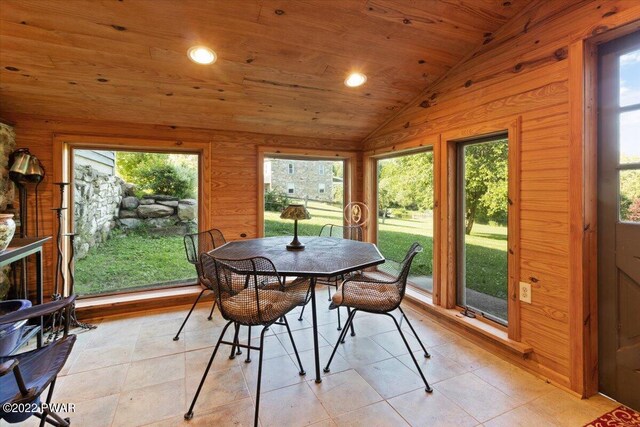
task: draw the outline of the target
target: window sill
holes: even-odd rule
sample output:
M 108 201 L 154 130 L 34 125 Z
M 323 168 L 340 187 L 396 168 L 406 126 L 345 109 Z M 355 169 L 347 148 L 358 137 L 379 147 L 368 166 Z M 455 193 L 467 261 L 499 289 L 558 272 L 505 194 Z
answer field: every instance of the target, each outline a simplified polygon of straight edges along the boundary
M 526 344 L 512 340 L 508 336 L 507 332 L 502 328 L 488 324 L 487 322 L 463 316 L 455 309 L 447 309 L 433 304 L 429 297 L 415 290 L 407 288 L 405 296 L 406 300 L 416 305 L 435 317 L 475 335 L 480 335 L 491 342 L 518 354 L 525 358 L 529 354 L 533 352 L 533 348 Z
M 91 319 L 134 312 L 192 304 L 202 288 L 197 285 L 165 289 L 161 289 L 103 296 L 89 297 L 76 301 L 76 308 L 79 319 Z M 204 294 L 200 301 L 213 300 L 210 295 Z

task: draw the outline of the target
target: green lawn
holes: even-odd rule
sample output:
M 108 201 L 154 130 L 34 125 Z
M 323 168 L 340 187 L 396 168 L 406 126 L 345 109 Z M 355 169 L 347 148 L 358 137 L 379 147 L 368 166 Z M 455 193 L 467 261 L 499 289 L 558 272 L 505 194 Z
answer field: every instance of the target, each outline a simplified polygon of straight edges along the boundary
M 467 256 L 466 271 L 468 288 L 500 298 L 506 298 L 507 272 L 507 228 L 482 224 L 475 224 L 471 234 L 465 238 Z M 433 233 L 432 218 L 427 218 L 418 220 L 387 218 L 384 224 L 379 225 L 378 247 L 387 260 L 400 262 L 411 244 L 417 240 L 425 249 L 414 260 L 411 272 L 412 276 L 431 276 L 433 267 Z M 318 235 L 322 225 L 329 223 L 338 224 L 342 223 L 342 212 L 340 208 L 316 202 L 309 202 L 308 209 L 312 219 L 298 222 L 299 235 Z M 293 235 L 293 221 L 279 219 L 278 212 L 265 212 L 265 236 Z
M 141 288 L 181 281 L 195 280 L 196 273 L 193 265 L 189 264 L 186 259 L 183 240 L 183 236 L 156 236 L 141 234 L 131 234 L 129 235 L 116 235 L 98 247 L 92 248 L 87 257 L 76 262 L 75 269 L 75 289 L 77 294 L 82 295 L 116 292 L 121 290 Z

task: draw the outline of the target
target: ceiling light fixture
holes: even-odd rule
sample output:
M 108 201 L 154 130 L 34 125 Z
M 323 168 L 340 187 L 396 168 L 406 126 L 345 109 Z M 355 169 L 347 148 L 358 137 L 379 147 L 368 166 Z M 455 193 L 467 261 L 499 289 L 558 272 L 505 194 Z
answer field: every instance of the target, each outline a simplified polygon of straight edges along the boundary
M 210 64 L 214 63 L 217 59 L 216 53 L 212 50 L 206 47 L 202 46 L 193 46 L 188 51 L 188 57 L 194 62 L 201 64 Z
M 345 79 L 344 84 L 348 87 L 357 87 L 362 85 L 367 81 L 367 77 L 363 74 L 358 72 L 353 72 Z

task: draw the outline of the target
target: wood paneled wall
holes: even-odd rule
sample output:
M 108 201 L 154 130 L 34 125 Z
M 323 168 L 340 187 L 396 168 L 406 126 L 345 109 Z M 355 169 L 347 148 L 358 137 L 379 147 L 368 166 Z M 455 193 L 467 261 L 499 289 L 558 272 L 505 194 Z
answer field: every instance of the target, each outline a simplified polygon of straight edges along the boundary
M 593 341 L 585 337 L 597 313 L 590 313 L 588 278 L 582 274 L 588 254 L 581 251 L 587 247 L 588 209 L 584 195 L 584 181 L 593 179 L 584 165 L 594 153 L 585 148 L 583 112 L 585 107 L 584 83 L 586 78 L 582 64 L 589 53 L 584 40 L 622 26 L 640 28 L 640 1 L 538 1 L 528 7 L 444 78 L 430 87 L 404 109 L 372 133 L 364 142 L 364 149 L 372 152 L 438 138 L 456 129 L 461 133 L 478 133 L 508 119 L 521 118 L 520 207 L 520 280 L 532 283 L 532 304 L 521 304 L 519 319 L 521 340 L 533 347 L 532 362 L 538 370 L 584 396 L 595 392 L 593 373 L 597 366 L 597 355 L 593 351 Z
M 212 170 L 212 180 L 209 195 L 211 199 L 210 224 L 221 229 L 229 240 L 241 239 L 244 233 L 248 239 L 258 235 L 256 190 L 259 171 L 256 167 L 258 146 L 265 145 L 271 146 L 325 150 L 359 151 L 359 143 L 356 142 L 221 131 L 163 126 L 139 125 L 124 123 L 47 118 L 19 115 L 5 115 L 5 119 L 15 124 L 17 147 L 26 147 L 42 161 L 47 173 L 46 177 L 40 187 L 42 212 L 44 228 L 43 235 L 51 235 L 55 232 L 52 211 L 53 205 L 58 203 L 57 187 L 53 187 L 53 141 L 56 134 L 87 136 L 86 140 L 91 142 L 91 136 L 150 139 L 157 140 L 176 140 L 196 142 L 209 142 L 212 147 L 212 160 L 209 166 Z M 53 290 L 52 278 L 54 273 L 55 253 L 53 243 L 48 243 L 45 248 L 45 299 Z M 29 198 L 30 218 L 30 230 L 34 230 L 34 199 L 32 191 Z M 359 196 L 359 188 L 355 188 L 357 201 Z

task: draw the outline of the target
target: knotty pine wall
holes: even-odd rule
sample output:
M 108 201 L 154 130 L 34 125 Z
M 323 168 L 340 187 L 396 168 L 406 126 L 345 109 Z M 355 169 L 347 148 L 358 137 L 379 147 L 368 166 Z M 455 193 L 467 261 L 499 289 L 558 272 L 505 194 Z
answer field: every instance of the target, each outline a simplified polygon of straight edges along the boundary
M 242 239 L 241 234 L 245 233 L 247 239 L 258 235 L 257 212 L 257 192 L 258 174 L 263 172 L 257 165 L 257 146 L 270 146 L 327 150 L 358 151 L 360 147 L 358 142 L 318 139 L 235 132 L 230 132 L 163 126 L 139 125 L 123 123 L 48 118 L 18 115 L 4 115 L 4 119 L 15 125 L 17 147 L 28 147 L 42 162 L 47 174 L 41 186 L 41 210 L 43 217 L 44 230 L 40 235 L 52 235 L 55 231 L 52 213 L 53 203 L 58 203 L 58 187 L 53 187 L 53 139 L 55 134 L 86 135 L 89 142 L 92 136 L 193 141 L 191 142 L 209 142 L 212 146 L 212 160 L 209 166 L 212 170 L 212 180 L 209 195 L 212 201 L 209 220 L 213 227 L 220 228 L 228 240 Z M 56 253 L 52 241 L 45 248 L 45 301 L 52 292 Z M 32 236 L 35 229 L 34 199 L 32 191 L 29 198 L 30 222 L 29 230 Z M 355 189 L 354 200 L 359 200 L 359 190 Z
M 492 123 L 521 118 L 520 245 L 520 280 L 532 283 L 532 304 L 521 303 L 519 323 L 521 340 L 534 348 L 530 362 L 538 371 L 580 394 L 589 395 L 597 390 L 597 347 L 589 335 L 597 331 L 595 303 L 588 295 L 594 289 L 581 269 L 594 268 L 582 265 L 582 248 L 589 237 L 582 230 L 595 233 L 594 223 L 589 224 L 582 206 L 582 185 L 585 179 L 593 179 L 583 168 L 581 156 L 585 149 L 582 145 L 582 62 L 592 60 L 582 41 L 626 24 L 636 28 L 640 27 L 640 1 L 536 1 L 505 26 L 488 42 L 393 118 L 373 132 L 364 142 L 365 150 L 384 150 L 401 143 L 432 141 L 454 129 L 473 135 L 491 127 Z M 596 125 L 587 121 L 585 127 Z M 442 194 L 442 204 L 448 195 Z

